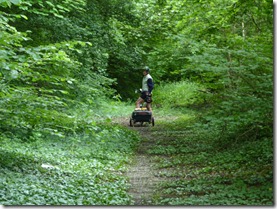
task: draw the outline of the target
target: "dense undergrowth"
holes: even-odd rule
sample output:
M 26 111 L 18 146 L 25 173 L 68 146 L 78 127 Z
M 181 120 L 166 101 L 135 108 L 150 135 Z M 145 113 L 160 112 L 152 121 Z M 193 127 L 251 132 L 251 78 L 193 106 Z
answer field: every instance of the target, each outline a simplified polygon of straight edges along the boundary
M 257 206 L 274 204 L 273 166 L 274 152 L 273 135 L 270 126 L 266 125 L 266 120 L 260 121 L 259 126 L 253 122 L 254 118 L 244 118 L 247 113 L 243 112 L 233 111 L 231 116 L 227 111 L 221 111 L 232 104 L 238 109 L 247 105 L 252 101 L 245 97 L 238 105 L 237 100 L 219 103 L 221 105 L 215 105 L 214 101 L 219 94 L 209 94 L 198 86 L 187 82 L 180 82 L 156 88 L 158 97 L 156 101 L 160 101 L 160 94 L 166 99 L 166 95 L 170 98 L 164 102 L 165 106 L 163 109 L 156 109 L 156 115 L 163 115 L 152 130 L 152 138 L 155 139 L 155 145 L 150 148 L 148 152 L 155 160 L 157 172 L 156 176 L 166 180 L 160 184 L 153 197 L 153 205 L 230 205 L 234 206 L 241 205 L 248 205 Z M 173 105 L 170 105 L 174 99 L 174 95 L 167 95 L 164 90 L 174 86 L 173 90 L 176 96 L 181 102 L 176 101 Z M 251 106 L 253 112 L 256 107 L 260 107 L 260 103 Z M 270 116 L 270 108 L 264 108 L 262 112 L 267 112 Z M 198 102 L 190 103 L 194 100 Z M 267 121 L 271 121 L 269 116 Z M 263 131 L 268 129 L 266 133 Z
M 83 130 L 71 135 L 67 134 L 63 135 L 48 135 L 38 132 L 27 141 L 15 135 L 13 136 L 2 135 L 1 139 L 0 166 L 0 204 L 3 205 L 128 205 L 132 203 L 132 198 L 127 194 L 128 186 L 128 180 L 122 173 L 127 170 L 126 166 L 137 145 L 139 138 L 137 134 L 123 127 L 111 125 L 110 120 L 106 113 L 107 109 L 103 106 L 98 112 L 98 116 L 88 117 L 89 111 L 83 113 L 79 115 L 86 121 L 90 119 L 90 123 L 86 125 Z M 122 114 L 121 108 L 125 106 L 117 104 L 109 105 L 110 114 L 118 115 Z
M 219 146 L 215 139 L 210 137 L 212 133 L 189 127 L 189 122 L 187 126 L 180 126 L 180 119 L 170 123 L 166 122 L 157 126 L 153 130 L 153 136 L 158 139 L 155 146 L 152 146 L 149 152 L 155 159 L 159 172 L 155 174 L 159 177 L 166 178 L 166 181 L 160 184 L 154 197 L 153 205 L 254 205 L 258 206 L 263 205 L 273 205 L 273 141 L 270 137 L 254 141 L 231 143 L 226 147 Z

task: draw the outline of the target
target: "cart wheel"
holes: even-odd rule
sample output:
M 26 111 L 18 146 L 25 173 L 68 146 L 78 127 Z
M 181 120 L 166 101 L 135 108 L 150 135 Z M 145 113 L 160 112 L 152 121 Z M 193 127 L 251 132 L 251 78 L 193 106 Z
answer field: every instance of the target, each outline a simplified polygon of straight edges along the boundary
M 155 121 L 153 116 L 151 120 L 152 122 L 152 126 L 156 125 L 155 124 Z
M 143 122 L 142 121 L 140 125 L 143 126 Z
M 130 119 L 130 126 L 133 127 L 134 127 L 134 120 L 132 119 Z

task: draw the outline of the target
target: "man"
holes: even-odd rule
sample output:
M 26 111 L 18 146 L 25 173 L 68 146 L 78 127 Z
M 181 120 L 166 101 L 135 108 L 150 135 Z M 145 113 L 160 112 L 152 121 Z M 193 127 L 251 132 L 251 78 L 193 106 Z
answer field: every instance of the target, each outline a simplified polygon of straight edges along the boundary
M 142 80 L 142 90 L 141 95 L 136 102 L 136 108 L 140 108 L 140 104 L 144 103 L 145 102 L 147 103 L 146 108 L 147 106 L 148 111 L 152 111 L 151 105 L 152 99 L 152 94 L 151 94 L 154 87 L 154 83 L 152 78 L 150 74 L 150 70 L 149 67 L 146 66 L 144 69 L 143 74 L 144 76 Z

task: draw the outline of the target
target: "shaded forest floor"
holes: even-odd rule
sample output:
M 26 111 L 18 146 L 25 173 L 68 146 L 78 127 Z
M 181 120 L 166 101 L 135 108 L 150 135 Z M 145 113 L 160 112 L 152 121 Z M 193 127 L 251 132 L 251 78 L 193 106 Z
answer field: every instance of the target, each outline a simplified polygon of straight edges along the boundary
M 172 116 L 166 118 L 159 116 L 155 116 L 156 125 L 153 127 L 147 124 L 142 127 L 138 126 L 129 128 L 135 131 L 138 131 L 142 139 L 131 164 L 126 174 L 130 181 L 130 185 L 129 194 L 133 196 L 133 201 L 134 205 L 229 205 L 233 206 L 242 205 L 260 206 L 261 205 L 273 205 L 273 187 L 272 178 L 273 165 L 265 162 L 270 162 L 272 156 L 265 156 L 262 150 L 272 148 L 272 141 L 266 139 L 255 142 L 245 142 L 241 144 L 231 144 L 227 147 L 218 146 L 213 140 L 203 137 L 202 139 L 194 138 L 195 133 L 189 128 L 178 125 L 180 118 Z M 118 118 L 116 122 L 129 127 L 129 117 Z
M 95 131 L 69 136 L 65 138 L 49 136 L 46 138 L 38 136 L 31 141 L 24 141 L 20 138 L 12 137 L 1 137 L 0 158 L 0 205 L 126 205 L 155 205 L 159 206 L 172 205 L 225 205 L 236 206 L 249 205 L 256 206 L 273 205 L 273 140 L 269 138 L 249 139 L 243 141 L 235 140 L 225 141 L 220 138 L 213 138 L 210 129 L 204 130 L 192 125 L 196 118 L 190 110 L 178 114 L 171 111 L 164 112 L 160 110 L 155 113 L 155 127 L 147 124 L 142 127 L 129 127 L 129 118 L 121 115 L 111 119 L 105 119 L 102 124 L 95 125 Z M 125 110 L 124 114 L 129 112 Z

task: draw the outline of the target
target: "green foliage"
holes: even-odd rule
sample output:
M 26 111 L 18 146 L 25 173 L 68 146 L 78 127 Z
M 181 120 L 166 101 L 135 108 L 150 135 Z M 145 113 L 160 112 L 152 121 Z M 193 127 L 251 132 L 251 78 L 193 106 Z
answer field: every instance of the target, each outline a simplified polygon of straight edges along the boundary
M 273 6 L 271 1 L 225 1 L 213 0 L 208 2 L 191 0 L 185 1 L 178 0 L 170 1 L 153 0 L 125 1 L 121 0 L 101 1 L 69 0 L 65 1 L 47 0 L 5 0 L 0 2 L 0 109 L 1 165 L 2 183 L 1 203 L 17 205 L 22 204 L 104 204 L 108 205 L 130 204 L 130 199 L 126 193 L 126 180 L 118 175 L 137 141 L 132 132 L 108 125 L 114 115 L 122 116 L 133 108 L 119 103 L 120 99 L 135 98 L 133 91 L 139 87 L 142 75 L 138 68 L 143 65 L 150 66 L 156 85 L 153 95 L 156 107 L 165 107 L 157 111 L 164 114 L 178 114 L 171 123 L 161 122 L 161 126 L 181 131 L 186 127 L 191 128 L 185 139 L 179 138 L 171 144 L 158 144 L 150 154 L 174 156 L 160 162 L 160 167 L 188 166 L 196 179 L 163 189 L 165 197 L 161 204 L 207 204 L 239 205 L 258 204 L 268 205 L 272 204 L 272 158 L 273 116 L 273 53 Z M 41 167 L 45 163 L 53 164 L 54 168 L 49 170 Z M 202 109 L 197 114 L 188 109 Z M 208 160 L 208 166 L 201 165 Z M 222 172 L 229 180 L 222 178 Z
M 155 87 L 155 90 L 153 94 L 154 102 L 156 106 L 166 108 L 173 108 L 171 109 L 178 108 L 182 108 L 187 107 L 193 105 L 200 105 L 204 103 L 206 95 L 205 96 L 205 91 L 201 89 L 201 86 L 195 83 L 190 82 L 186 81 L 179 81 L 181 82 L 169 83 L 161 83 Z
M 253 140 L 265 137 L 272 137 L 273 128 L 273 59 L 272 54 L 273 38 L 272 34 L 273 18 L 272 2 L 260 1 L 255 3 L 248 1 L 220 1 L 214 0 L 209 2 L 183 1 L 173 1 L 167 2 L 161 6 L 154 0 L 146 4 L 139 4 L 139 9 L 147 13 L 147 17 L 142 24 L 148 26 L 146 30 L 154 30 L 158 31 L 148 43 L 149 47 L 148 59 L 154 70 L 153 75 L 158 83 L 162 80 L 170 83 L 174 81 L 187 80 L 201 84 L 201 92 L 190 101 L 195 105 L 204 101 L 212 110 L 202 114 L 202 119 L 199 123 L 199 127 L 205 128 L 217 133 L 216 137 L 223 146 L 235 140 Z M 158 90 L 158 102 L 162 105 L 163 103 L 181 107 L 188 103 L 187 97 L 183 95 L 186 89 L 176 86 L 162 83 L 164 91 Z M 167 24 L 171 22 L 171 27 Z
M 240 140 L 254 139 L 266 137 L 272 137 L 273 115 L 273 108 L 272 104 L 273 100 L 272 94 L 273 87 L 272 60 L 271 55 L 258 52 L 257 50 L 262 48 L 261 44 L 248 43 L 248 47 L 239 51 L 231 50 L 227 51 L 232 59 L 223 71 L 228 75 L 221 78 L 222 87 L 224 91 L 215 94 L 213 99 L 215 110 L 208 113 L 205 123 L 210 123 L 209 129 L 214 129 L 220 131 L 219 139 L 223 140 L 226 138 Z M 245 59 L 247 57 L 250 59 Z
M 249 205 L 256 206 L 269 205 L 273 205 L 273 140 L 270 138 L 264 138 L 259 140 L 248 142 L 239 142 L 236 144 L 228 144 L 228 147 L 224 148 L 215 145 L 215 138 L 212 138 L 212 134 L 211 130 L 199 129 L 195 127 L 190 127 L 191 119 L 182 119 L 185 120 L 181 125 L 179 120 L 172 122 L 165 122 L 159 127 L 154 128 L 153 136 L 156 140 L 155 146 L 151 146 L 149 153 L 155 158 L 157 165 L 157 170 L 156 175 L 164 179 L 159 185 L 154 196 L 153 205 L 214 205 L 227 206 Z
M 126 82 L 126 75 L 132 74 L 134 78 L 139 74 L 132 70 L 141 64 L 141 54 L 143 51 L 140 46 L 140 42 L 136 41 L 131 33 L 134 34 L 135 26 L 138 21 L 133 14 L 134 7 L 133 3 L 118 0 L 112 1 L 72 1 L 57 2 L 52 0 L 46 1 L 30 1 L 21 2 L 17 7 L 4 8 L 6 12 L 11 14 L 16 13 L 24 16 L 26 19 L 18 19 L 11 23 L 19 31 L 32 31 L 29 35 L 31 41 L 25 43 L 29 45 L 36 46 L 60 43 L 61 42 L 76 41 L 89 42 L 93 44 L 88 47 L 84 47 L 73 53 L 69 54 L 71 59 L 74 54 L 74 59 L 80 62 L 84 68 L 102 75 L 106 77 L 108 76 L 118 82 L 113 82 L 113 87 L 126 99 L 130 96 L 133 91 L 131 88 L 126 91 L 126 86 L 131 85 L 134 89 L 137 88 L 132 81 Z
M 10 7 L 14 4 L 15 5 L 17 5 L 21 3 L 21 0 L 2 0 L 0 3 L 2 7 Z
M 93 80 L 98 81 L 93 83 L 88 83 L 88 81 L 81 82 L 74 74 L 79 72 L 70 72 L 70 70 L 80 66 L 78 63 L 71 60 L 62 48 L 63 46 L 74 47 L 75 43 L 66 43 L 62 44 L 31 48 L 20 48 L 20 55 L 16 49 L 14 57 L 4 60 L 8 63 L 2 62 L 2 81 L 1 104 L 2 110 L 1 125 L 2 133 L 5 132 L 22 135 L 25 139 L 31 136 L 33 130 L 37 130 L 55 133 L 66 130 L 72 133 L 75 126 L 70 124 L 75 123 L 77 119 L 72 117 L 72 114 L 68 111 L 71 106 L 84 106 L 83 102 L 87 102 L 99 99 L 102 93 L 102 99 L 105 94 L 105 90 L 101 92 L 96 88 L 105 84 L 105 80 L 99 83 L 99 77 L 92 78 L 88 76 L 87 78 L 92 82 Z M 95 104 L 90 107 L 96 107 Z
M 9 14 L 2 12 L 1 17 L 2 40 L 0 47 L 2 56 L 1 57 L 0 71 L 1 81 L 0 85 L 1 107 L 1 133 L 11 136 L 21 136 L 23 140 L 30 140 L 36 132 L 41 132 L 41 134 L 52 134 L 62 136 L 84 130 L 89 120 L 83 118 L 79 118 L 71 112 L 73 107 L 80 109 L 87 109 L 89 104 L 91 108 L 98 108 L 99 104 L 107 97 L 113 96 L 114 91 L 110 87 L 113 80 L 96 73 L 92 71 L 78 61 L 78 54 L 84 53 L 92 44 L 88 42 L 74 41 L 67 41 L 58 43 L 36 46 L 29 46 L 28 44 L 31 40 L 26 32 L 19 32 L 15 27 L 11 26 L 9 21 L 17 21 L 20 16 Z
M 121 127 L 106 125 L 98 125 L 87 134 L 75 136 L 67 137 L 62 140 L 55 137 L 49 137 L 27 143 L 22 143 L 21 140 L 1 138 L 0 171 L 1 180 L 0 193 L 0 203 L 3 205 L 127 205 L 132 203 L 130 197 L 127 193 L 128 185 L 127 179 L 121 175 L 126 169 L 125 165 L 129 160 L 130 154 L 137 145 L 139 140 L 137 134 Z

